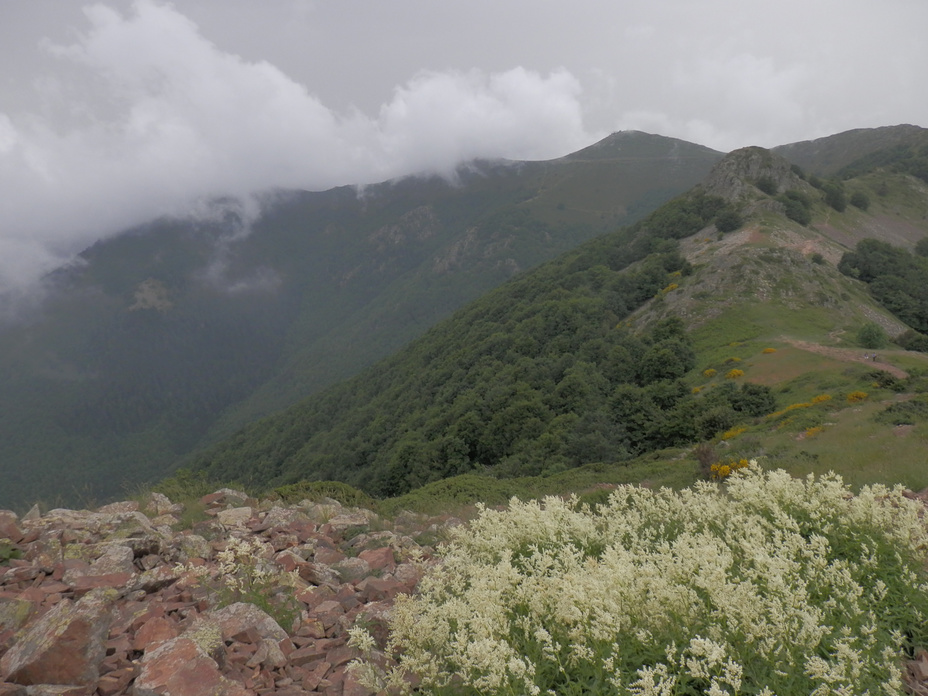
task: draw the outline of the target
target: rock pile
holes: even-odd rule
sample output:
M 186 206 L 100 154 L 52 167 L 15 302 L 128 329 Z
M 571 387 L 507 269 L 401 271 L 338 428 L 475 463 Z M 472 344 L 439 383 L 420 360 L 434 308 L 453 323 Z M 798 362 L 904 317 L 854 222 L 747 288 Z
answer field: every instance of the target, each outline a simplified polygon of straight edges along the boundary
M 157 493 L 142 502 L 120 502 L 92 511 L 54 509 L 41 516 L 36 509 L 21 518 L 9 511 L 0 511 L 0 547 L 9 558 L 0 566 L 0 696 L 177 696 L 322 693 L 358 696 L 369 693 L 345 669 L 356 653 L 347 643 L 347 631 L 359 618 L 375 634 L 385 634 L 385 622 L 397 593 L 412 593 L 433 550 L 409 536 L 455 524 L 457 520 L 404 515 L 388 526 L 369 510 L 343 507 L 333 500 L 289 506 L 248 498 L 244 493 L 225 489 L 202 498 L 206 519 L 178 532 L 185 509 Z M 255 553 L 250 565 L 273 578 L 259 602 L 235 602 L 221 607 L 223 553 L 246 542 Z

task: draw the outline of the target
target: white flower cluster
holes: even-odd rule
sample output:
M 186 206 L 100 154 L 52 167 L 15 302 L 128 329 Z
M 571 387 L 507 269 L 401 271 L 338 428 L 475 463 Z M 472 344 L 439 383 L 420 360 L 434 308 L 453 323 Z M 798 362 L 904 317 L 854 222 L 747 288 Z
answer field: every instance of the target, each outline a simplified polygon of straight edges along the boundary
M 853 496 L 836 475 L 798 480 L 781 471 L 763 472 L 754 464 L 722 485 L 704 482 L 681 492 L 626 486 L 616 490 L 605 505 L 593 511 L 575 499 L 547 498 L 541 503 L 512 500 L 508 511 L 484 510 L 444 548 L 444 562 L 422 580 L 417 597 L 399 597 L 393 613 L 390 649 L 400 655 L 400 666 L 374 686 L 403 686 L 405 672 L 420 675 L 420 691 L 494 694 L 583 693 L 636 695 L 705 694 L 825 695 L 901 694 L 900 657 L 905 641 L 928 641 L 928 594 L 923 563 L 928 547 L 928 529 L 919 515 L 919 504 L 904 497 L 901 490 L 875 486 Z M 369 663 L 363 673 L 372 683 L 376 672 Z

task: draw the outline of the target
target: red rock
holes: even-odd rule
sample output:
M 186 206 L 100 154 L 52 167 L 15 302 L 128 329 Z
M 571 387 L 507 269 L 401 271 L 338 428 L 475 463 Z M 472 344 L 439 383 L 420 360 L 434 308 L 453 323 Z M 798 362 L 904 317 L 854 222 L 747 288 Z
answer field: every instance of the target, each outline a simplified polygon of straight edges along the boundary
M 115 573 L 103 575 L 86 575 L 74 578 L 71 584 L 71 588 L 76 596 L 82 596 L 91 590 L 100 588 L 119 589 L 123 588 L 132 580 L 132 575 L 128 573 Z
M 98 682 L 97 689 L 99 696 L 114 696 L 117 694 L 124 693 L 130 682 L 135 678 L 137 671 L 136 667 L 131 666 L 116 670 L 102 676 Z
M 344 560 L 348 557 L 339 550 L 333 548 L 331 549 L 322 547 L 324 548 L 318 548 L 314 553 L 313 558 L 315 562 L 330 565 Z
M 306 665 L 321 659 L 327 655 L 327 647 L 323 641 L 315 641 L 311 644 L 293 651 L 288 657 L 289 664 L 299 666 Z
M 341 646 L 328 651 L 326 659 L 333 667 L 337 667 L 343 665 L 360 656 L 360 655 L 357 649 L 347 646 Z
M 396 565 L 393 549 L 389 547 L 382 547 L 380 548 L 364 550 L 359 553 L 359 557 L 368 562 L 372 569 L 387 570 L 392 570 Z
M 366 603 L 388 599 L 394 599 L 396 595 L 406 591 L 405 585 L 392 578 L 384 578 L 368 577 L 363 579 L 357 584 L 356 588 L 362 600 Z
M 248 696 L 248 692 L 242 685 L 223 676 L 216 662 L 199 647 L 195 641 L 189 638 L 180 637 L 165 643 L 143 657 L 140 673 L 135 682 L 133 689 L 134 696 L 202 696 L 208 694 L 212 696 Z
M 303 679 L 303 685 L 306 690 L 311 691 L 316 690 L 319 686 L 321 682 L 332 668 L 331 664 L 323 660 L 315 665 L 309 670 L 309 675 Z
M 7 682 L 0 682 L 0 696 L 27 696 L 27 691 L 24 686 Z
M 360 684 L 350 672 L 346 672 L 342 686 L 342 696 L 370 696 L 376 693 L 376 692 Z
M 143 623 L 133 637 L 132 644 L 133 650 L 147 652 L 152 650 L 163 642 L 177 638 L 180 632 L 176 623 L 164 617 L 154 617 Z
M 303 622 L 297 631 L 297 636 L 306 637 L 314 639 L 325 638 L 325 630 L 322 622 L 317 619 L 310 619 Z
M 210 617 L 218 623 L 224 639 L 228 640 L 237 634 L 252 628 L 256 629 L 258 637 L 271 639 L 278 641 L 286 639 L 287 634 L 272 617 L 254 605 L 249 603 L 238 602 L 218 610 L 209 612 Z
M 18 516 L 13 512 L 6 510 L 0 510 L 0 539 L 8 539 L 16 544 L 23 540 L 24 534 L 18 523 Z
M 85 685 L 95 683 L 99 677 L 99 666 L 105 655 L 104 644 L 112 617 L 112 605 L 104 593 L 94 592 L 75 603 L 65 599 L 28 627 L 24 635 L 0 660 L 0 674 L 9 681 L 26 685 L 43 684 Z
M 31 696 L 93 696 L 94 690 L 91 686 L 79 685 L 58 685 L 42 684 L 29 687 L 27 693 Z

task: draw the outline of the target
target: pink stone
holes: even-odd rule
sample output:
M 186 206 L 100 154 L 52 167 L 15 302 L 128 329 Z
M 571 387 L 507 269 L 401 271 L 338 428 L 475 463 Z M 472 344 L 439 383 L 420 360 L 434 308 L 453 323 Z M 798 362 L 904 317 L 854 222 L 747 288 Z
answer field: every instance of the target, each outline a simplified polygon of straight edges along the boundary
M 138 630 L 135 635 L 132 642 L 132 648 L 137 651 L 149 652 L 162 643 L 177 637 L 179 633 L 177 625 L 172 621 L 164 617 L 154 617 L 145 622 Z
M 218 623 L 224 640 L 229 640 L 234 636 L 252 628 L 256 630 L 260 638 L 264 638 L 279 641 L 287 638 L 287 634 L 273 618 L 253 604 L 239 602 L 209 613 L 210 617 Z
M 43 684 L 76 685 L 95 684 L 99 677 L 99 666 L 105 656 L 105 642 L 112 619 L 112 604 L 103 593 L 93 592 L 77 602 L 63 600 L 32 624 L 23 636 L 0 660 L 0 675 L 9 681 L 26 685 Z
M 134 684 L 133 696 L 202 696 L 206 694 L 213 696 L 248 696 L 249 692 L 242 685 L 223 676 L 216 662 L 205 653 L 193 639 L 180 637 L 164 643 L 143 657 L 140 673 Z
M 391 570 L 396 566 L 393 549 L 389 547 L 383 547 L 379 548 L 365 550 L 360 552 L 359 557 L 368 562 L 372 569 Z

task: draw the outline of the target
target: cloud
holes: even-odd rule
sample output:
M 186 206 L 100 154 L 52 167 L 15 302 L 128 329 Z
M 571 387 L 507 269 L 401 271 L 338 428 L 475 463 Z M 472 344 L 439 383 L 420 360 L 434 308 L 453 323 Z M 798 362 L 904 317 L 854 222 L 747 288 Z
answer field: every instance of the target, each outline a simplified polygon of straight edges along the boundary
M 266 61 L 248 61 L 219 48 L 202 35 L 197 25 L 172 6 L 149 0 L 137 0 L 126 16 L 101 3 L 83 9 L 90 28 L 70 45 L 47 44 L 44 48 L 61 61 L 77 82 L 62 85 L 53 78 L 37 79 L 46 99 L 59 100 L 47 114 L 0 114 L 0 294 L 25 287 L 96 240 L 157 216 L 187 214 L 198 200 L 213 196 L 248 196 L 251 192 L 278 187 L 322 189 L 345 184 L 362 184 L 422 171 L 449 174 L 460 161 L 478 157 L 540 159 L 562 155 L 592 141 L 583 126 L 579 83 L 566 69 L 543 75 L 519 67 L 505 72 L 422 72 L 398 88 L 376 114 L 334 112 L 303 86 Z

